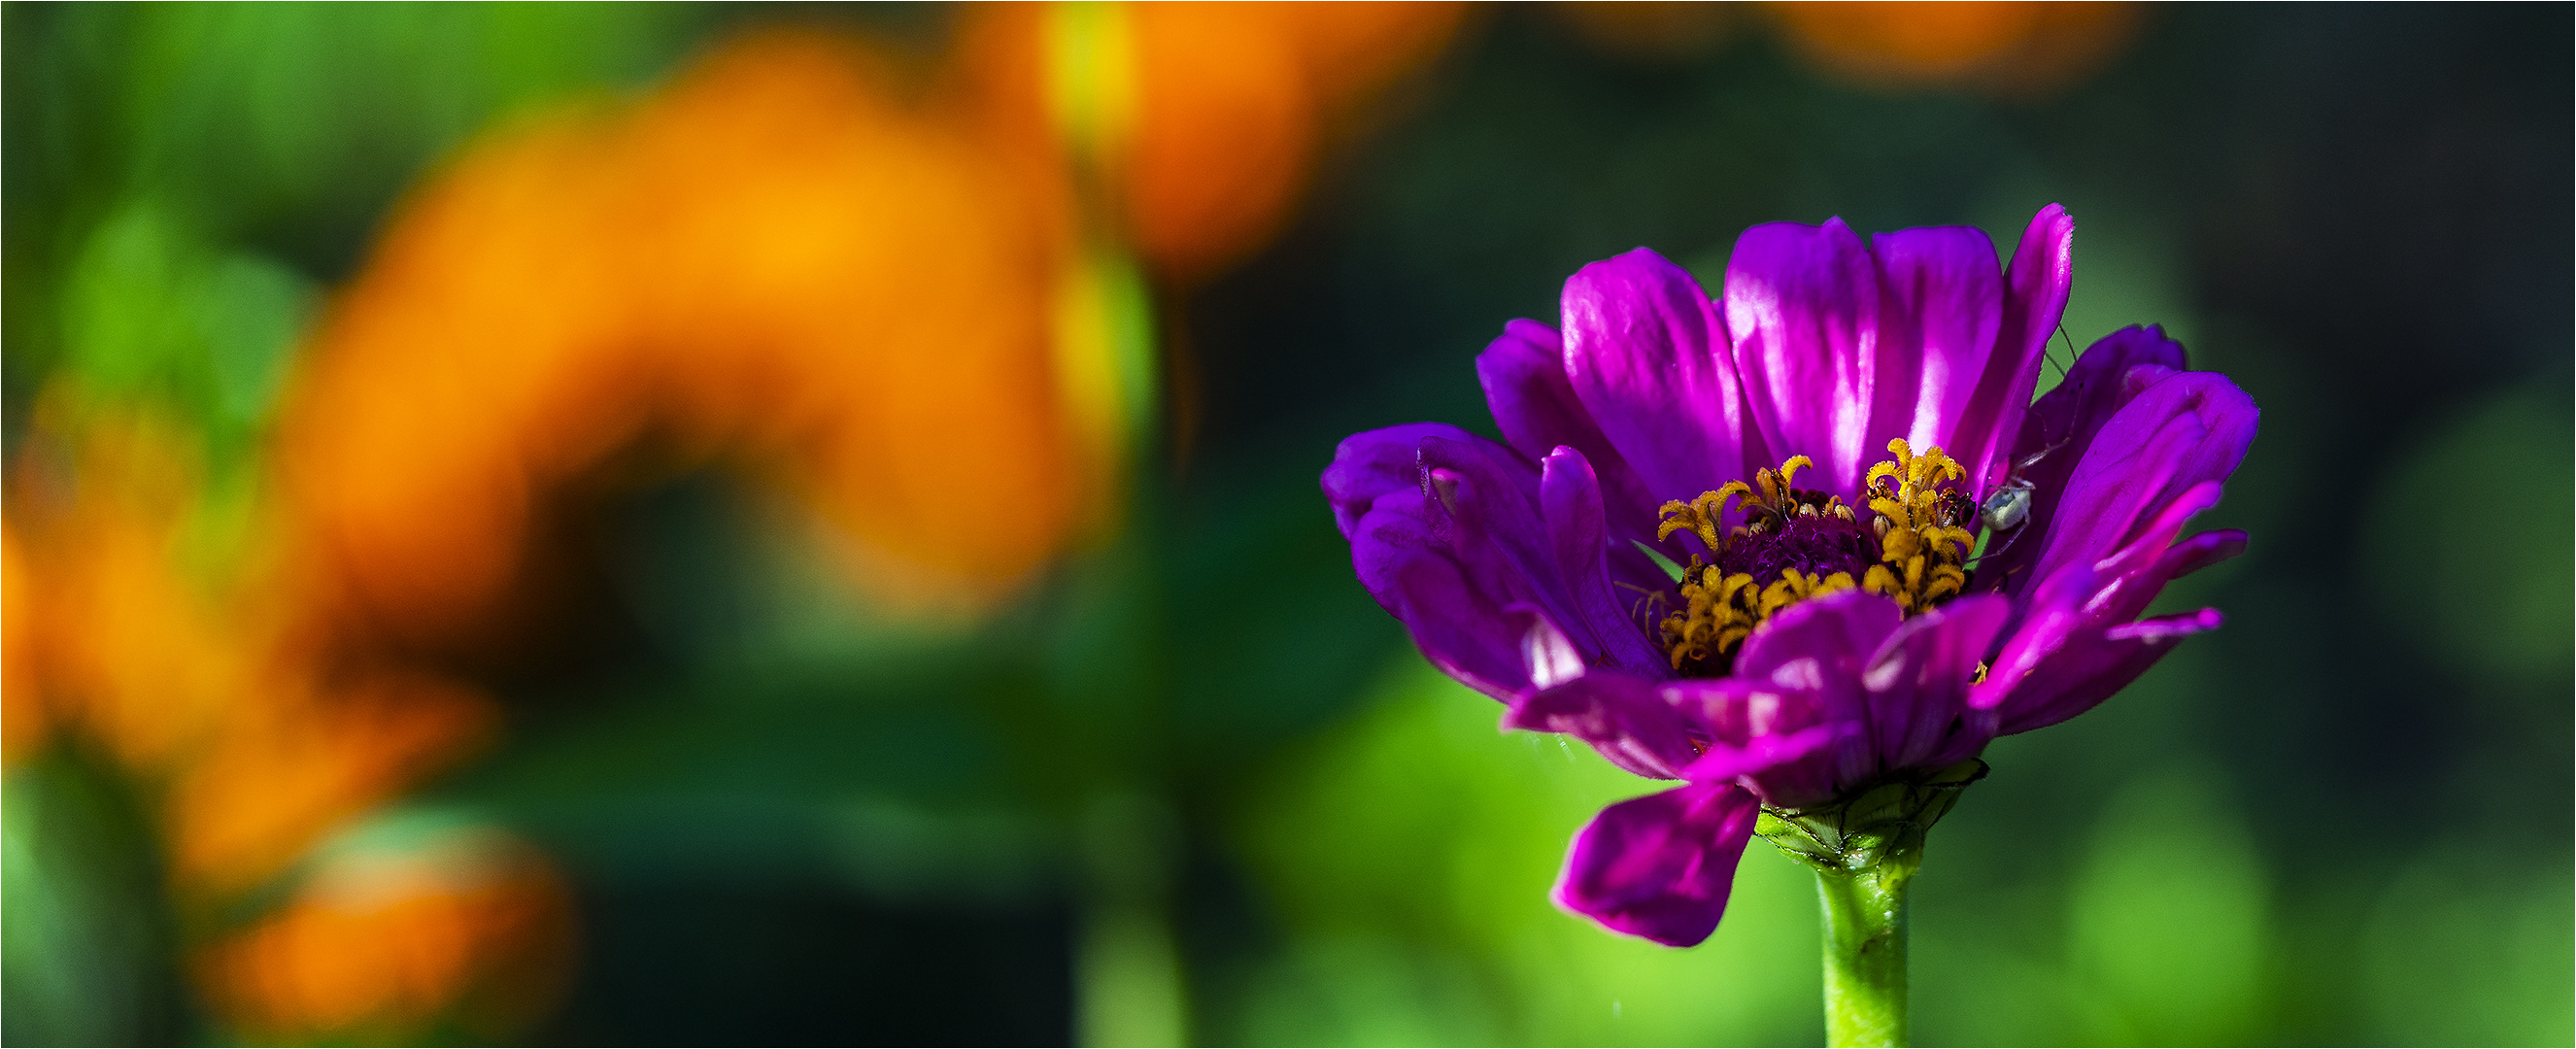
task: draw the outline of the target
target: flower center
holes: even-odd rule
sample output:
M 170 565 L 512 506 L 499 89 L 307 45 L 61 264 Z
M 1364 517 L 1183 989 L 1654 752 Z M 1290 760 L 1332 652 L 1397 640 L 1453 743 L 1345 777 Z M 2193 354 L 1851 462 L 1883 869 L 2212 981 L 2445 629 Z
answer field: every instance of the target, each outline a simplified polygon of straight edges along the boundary
M 1976 502 L 1956 486 L 1965 469 L 1936 446 L 1917 457 L 1901 437 L 1887 445 L 1894 458 L 1871 467 L 1864 485 L 1870 512 L 1866 523 L 1836 496 L 1792 485 L 1797 471 L 1814 465 L 1808 456 L 1792 456 L 1777 469 L 1759 469 L 1752 483 L 1736 480 L 1687 502 L 1674 500 L 1662 506 L 1658 541 L 1685 530 L 1694 534 L 1711 553 L 1707 562 L 1694 554 L 1677 585 L 1680 606 L 1658 623 L 1661 642 L 1675 670 L 1695 676 L 1719 676 L 1730 670 L 1734 653 L 1757 626 L 1782 609 L 1813 597 L 1855 588 L 1892 597 L 1910 615 L 1958 596 L 1968 581 L 1963 562 L 1975 541 Z M 1746 523 L 1723 530 L 1720 518 L 1739 499 Z

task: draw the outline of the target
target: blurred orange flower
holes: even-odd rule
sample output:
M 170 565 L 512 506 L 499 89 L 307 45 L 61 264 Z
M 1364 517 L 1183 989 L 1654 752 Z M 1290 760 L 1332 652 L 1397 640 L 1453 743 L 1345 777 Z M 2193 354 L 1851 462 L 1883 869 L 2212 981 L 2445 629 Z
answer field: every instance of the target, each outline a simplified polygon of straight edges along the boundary
M 340 613 L 379 623 L 401 641 L 442 645 L 510 632 L 509 600 L 532 576 L 531 536 L 554 514 L 627 469 L 672 470 L 729 460 L 805 494 L 880 559 L 878 580 L 903 597 L 987 599 L 1050 556 L 1095 492 L 1103 467 L 1069 445 L 1048 362 L 1050 291 L 1065 267 L 1065 200 L 959 121 L 896 101 L 904 91 L 864 48 L 838 38 L 780 32 L 724 47 L 634 112 L 569 111 L 507 130 L 471 150 L 406 204 L 313 343 L 281 429 L 290 499 Z
M 204 952 L 198 959 L 200 978 L 217 1008 L 254 1039 L 289 1041 L 359 1038 L 381 1042 L 416 1042 L 430 1038 L 444 1024 L 485 1039 L 518 1033 L 555 1003 L 574 948 L 571 895 L 561 878 L 539 853 L 495 830 L 467 827 L 450 829 L 424 842 L 350 850 L 323 860 L 290 903 L 252 927 Z
M 70 411 L 71 391 L 58 386 L 39 408 L 18 478 L 7 567 L 10 759 L 19 759 L 54 725 L 74 727 L 98 741 L 159 798 L 173 887 L 190 900 L 209 902 L 248 890 L 288 868 L 316 836 L 376 804 L 488 734 L 494 714 L 486 699 L 459 684 L 413 672 L 330 665 L 299 639 L 262 573 L 274 552 L 226 550 L 203 559 L 201 465 L 187 432 L 143 410 Z
M 497 712 L 482 694 L 442 678 L 399 670 L 349 674 L 322 687 L 304 680 L 273 678 L 261 684 L 270 699 L 246 704 L 215 733 L 201 758 L 172 777 L 164 803 L 173 880 L 181 890 L 223 898 L 250 890 L 295 862 L 323 833 L 348 822 L 468 753 L 487 739 L 496 726 Z
M 1918 2 L 1855 1 L 1833 3 L 1787 2 L 1764 5 L 1800 52 L 1824 69 L 1857 81 L 1894 87 L 1963 86 L 2006 95 L 2040 94 L 2063 87 L 2093 69 L 2127 42 L 2143 14 L 2136 3 L 2089 0 L 2082 2 L 2033 3 L 2002 0 L 1922 0 Z
M 2068 87 L 2118 52 L 2133 35 L 2144 14 L 2141 5 L 2120 0 L 2074 0 L 2048 3 L 1971 0 L 1721 3 L 1698 0 L 1573 1 L 1551 5 L 1554 14 L 1594 47 L 1624 58 L 1652 62 L 1682 61 L 1704 55 L 1732 37 L 1738 26 L 1764 16 L 1798 55 L 1828 74 L 1850 82 L 1887 89 L 1961 88 L 2004 97 L 2037 97 Z
M 1326 130 L 1350 120 L 1360 99 L 1433 51 L 1458 21 L 1457 5 L 1113 5 L 972 8 L 946 64 L 910 73 L 855 39 L 817 32 L 761 31 L 720 46 L 639 103 L 577 102 L 503 126 L 430 175 L 399 207 L 296 361 L 273 438 L 274 474 L 219 499 L 209 495 L 199 435 L 148 409 L 85 399 L 67 378 L 40 398 L 0 534 L 0 655 L 9 761 L 63 729 L 97 740 L 154 799 L 184 929 L 204 937 L 265 888 L 292 888 L 288 905 L 199 953 L 197 971 L 219 1013 L 261 1037 L 419 1037 L 461 1000 L 507 1027 L 548 997 L 509 995 L 561 977 L 571 919 L 560 881 L 528 847 L 483 835 L 470 847 L 312 854 L 321 842 L 492 735 L 498 708 L 444 670 L 453 656 L 509 651 L 557 568 L 542 538 L 602 497 L 664 475 L 727 467 L 799 497 L 842 541 L 857 579 L 907 608 L 986 608 L 1110 516 L 1155 382 L 1139 268 L 1176 287 L 1206 277 L 1274 233 L 1311 171 Z
M 1314 170 L 1328 129 L 1395 76 L 1431 56 L 1453 31 L 1462 12 L 1455 4 L 1154 3 L 1130 5 L 1136 62 L 1134 130 L 1123 181 L 1129 233 L 1139 251 L 1169 278 L 1186 283 L 1210 276 L 1276 234 Z
M 67 390 L 59 390 L 37 408 L 13 524 L 29 563 L 11 566 L 13 603 L 24 602 L 25 614 L 14 614 L 11 692 L 40 714 L 32 721 L 72 720 L 88 726 L 129 768 L 164 769 L 205 736 L 248 671 L 248 652 L 228 638 L 203 593 L 192 593 L 177 564 L 180 542 L 198 491 L 198 463 L 183 431 L 150 414 L 119 414 L 88 421 L 69 434 Z
M 22 551 L 14 524 L 0 518 L 0 764 L 16 765 L 49 735 L 51 718 L 40 694 L 35 663 L 38 652 L 34 613 L 41 603 L 34 591 L 40 585 L 31 572 L 32 564 Z
M 369 622 L 406 647 L 490 644 L 522 627 L 508 613 L 546 568 L 534 540 L 563 509 L 645 471 L 730 462 L 802 495 L 848 536 L 860 579 L 910 607 L 989 605 L 1107 512 L 1126 443 L 1105 424 L 1136 391 L 1120 388 L 1105 340 L 1065 330 L 1066 292 L 1097 286 L 1096 255 L 1082 243 L 1078 162 L 1046 98 L 1064 7 L 973 12 L 954 67 L 911 81 L 855 40 L 810 32 L 762 32 L 720 47 L 653 99 L 631 109 L 570 109 L 510 128 L 470 150 L 408 201 L 315 340 L 290 402 L 280 452 L 328 620 Z M 1090 73 L 1125 129 L 1107 166 L 1126 173 L 1118 210 L 1145 260 L 1176 279 L 1203 275 L 1271 233 L 1310 168 L 1320 126 L 1440 41 L 1457 19 L 1454 5 L 1113 5 L 1104 58 L 1130 64 Z

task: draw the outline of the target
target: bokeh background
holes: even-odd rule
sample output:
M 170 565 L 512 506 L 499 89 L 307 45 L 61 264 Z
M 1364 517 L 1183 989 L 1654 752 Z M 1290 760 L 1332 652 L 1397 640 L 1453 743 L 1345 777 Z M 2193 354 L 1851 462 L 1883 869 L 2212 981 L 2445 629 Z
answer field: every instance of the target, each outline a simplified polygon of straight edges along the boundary
M 3 377 L 0 1037 L 9 1043 L 1810 1043 L 1821 1039 L 1815 901 L 1802 869 L 1756 845 L 1717 936 L 1684 952 L 1612 937 L 1545 902 L 1565 840 L 1598 805 L 1649 787 L 1554 739 L 1496 733 L 1497 707 L 1431 672 L 1354 582 L 1314 478 L 1349 431 L 1428 418 L 1489 430 L 1470 362 L 1507 318 L 1553 319 L 1558 284 L 1579 265 L 1644 243 L 1715 279 L 1742 227 L 1840 215 L 1862 230 L 1971 222 L 2004 240 L 2051 200 L 2078 219 L 2071 342 L 2160 322 L 2263 406 L 2264 430 L 2213 523 L 2251 530 L 2253 550 L 2168 598 L 2230 616 L 2094 714 L 1991 748 L 1994 769 L 1935 834 L 1915 908 L 1917 1033 L 1927 1043 L 2567 1044 L 2574 1038 L 2571 348 L 2571 17 L 2566 6 L 1896 5 L 1375 6 L 0 5 L 0 373 Z

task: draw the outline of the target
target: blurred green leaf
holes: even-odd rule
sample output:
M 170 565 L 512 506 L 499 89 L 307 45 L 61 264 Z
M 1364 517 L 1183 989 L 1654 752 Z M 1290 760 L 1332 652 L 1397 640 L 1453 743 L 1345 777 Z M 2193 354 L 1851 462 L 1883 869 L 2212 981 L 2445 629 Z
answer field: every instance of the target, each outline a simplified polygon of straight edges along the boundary
M 2413 584 L 2374 587 L 2381 614 L 2391 629 L 2467 680 L 2503 686 L 2564 684 L 2576 655 L 2576 607 L 2569 602 L 2570 579 L 2576 579 L 2576 427 L 2565 391 L 2525 387 L 2496 393 L 2406 442 L 2407 457 L 2391 465 L 2371 496 L 2368 537 L 2355 570 L 2373 574 L 2392 558 L 2404 562 Z M 2565 688 L 2511 691 L 2563 708 Z
M 2365 932 L 2366 976 L 2356 996 L 2378 1039 L 2394 1044 L 2564 1045 L 2576 1038 L 2576 999 L 2568 991 L 2576 975 L 2576 889 L 2563 855 L 2518 857 L 2497 853 L 2491 835 L 2433 841 L 2405 866 L 2370 912 Z
M 199 428 L 218 455 L 244 453 L 272 409 L 291 353 L 312 315 L 320 293 L 311 280 L 259 254 L 220 252 L 157 204 L 135 200 L 97 227 L 68 274 L 62 306 L 67 366 L 92 396 L 159 401 Z
M 1549 892 L 1571 835 L 1604 804 L 1660 789 L 1555 736 L 1498 732 L 1499 705 L 1448 680 L 1410 651 L 1400 657 L 1355 719 L 1279 760 L 1241 822 L 1241 851 L 1276 905 L 1290 943 L 1255 983 L 1225 1039 L 1253 1043 L 1431 1043 L 1647 1044 L 1792 1042 L 1820 1038 L 1815 885 L 1807 871 L 1757 844 L 1743 859 L 1725 923 L 1703 946 L 1679 951 L 1612 934 L 1550 905 Z
M 2225 800 L 2221 777 L 2214 767 L 2191 763 L 2152 775 L 2121 791 L 2095 826 L 2091 856 L 2075 877 L 2070 904 L 2071 961 L 2083 984 L 2076 1000 L 2093 1039 L 2106 1044 L 2223 1044 L 2249 1041 L 2263 1018 L 2271 937 L 2268 876 L 2243 820 Z
M 12 1045 L 174 1044 L 181 1034 L 182 1012 L 170 948 L 172 939 L 150 830 L 123 784 L 96 764 L 59 749 L 24 761 L 9 774 L 0 795 L 0 924 L 0 1039 Z

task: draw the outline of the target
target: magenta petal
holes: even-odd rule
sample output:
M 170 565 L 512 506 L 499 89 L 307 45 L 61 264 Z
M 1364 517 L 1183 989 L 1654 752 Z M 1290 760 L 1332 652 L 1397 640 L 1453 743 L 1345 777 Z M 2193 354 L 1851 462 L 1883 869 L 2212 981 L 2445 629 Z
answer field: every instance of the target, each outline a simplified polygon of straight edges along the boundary
M 1717 743 L 1680 771 L 1683 778 L 1695 781 L 1727 781 L 1746 776 L 1757 776 L 1784 765 L 1800 762 L 1823 750 L 1851 730 L 1851 726 L 1836 724 L 1818 724 L 1791 733 L 1756 736 L 1738 747 Z
M 2209 533 L 2219 538 L 2202 540 L 2209 545 L 2177 543 L 2190 518 L 2218 503 L 2223 488 L 2215 481 L 2195 485 L 2140 529 L 2137 539 L 2090 566 L 2102 582 L 2101 588 L 2084 606 L 2084 622 L 2091 626 L 2117 625 L 2143 613 L 2166 583 L 2178 575 L 2232 555 L 2242 546 L 2230 549 L 2227 532 Z
M 1997 712 L 1999 733 L 2016 732 L 2055 723 L 2093 706 L 2132 679 L 2183 634 L 2216 628 L 2220 620 L 2215 610 L 2141 623 L 2129 622 L 2152 603 L 2170 580 L 2242 552 L 2245 535 L 2226 529 L 2174 541 L 2190 514 L 2216 502 L 2218 484 L 2204 481 L 2168 507 L 2131 546 L 2092 566 L 2070 566 L 2044 583 L 2028 617 L 2015 630 L 1984 684 L 1976 687 L 1972 705 Z
M 1877 268 L 1880 303 L 1873 404 L 1863 452 L 1875 458 L 1893 438 L 1905 438 L 1916 450 L 1949 445 L 1982 376 L 2001 324 L 2002 280 L 1991 239 L 1979 229 L 1961 226 L 1920 228 L 1874 235 L 1870 246 Z
M 1503 728 L 1568 734 L 1587 743 L 1614 765 L 1639 776 L 1674 780 L 1699 756 L 1692 744 L 1687 717 L 1658 694 L 1654 683 L 1614 672 L 1594 672 L 1529 694 L 1518 700 L 1502 720 Z
M 2007 627 L 2005 639 L 1984 680 L 1970 689 L 1969 706 L 1979 710 L 1994 710 L 2009 701 L 2034 669 L 2084 626 L 2084 605 L 2100 591 L 2100 577 L 2087 565 L 2072 565 L 2042 581 L 2028 605 L 2015 609 L 2019 620 Z
M 1740 677 L 1671 681 L 1662 690 L 1670 701 L 1704 725 L 1710 736 L 1706 752 L 1683 776 L 1694 781 L 1735 778 L 1769 804 L 1795 807 L 1831 800 L 1837 793 L 1836 768 L 1839 754 L 1852 744 L 1867 745 L 1867 725 L 1858 722 L 1829 719 L 1820 693 Z
M 2187 350 L 2156 326 L 2130 326 L 2099 339 L 2078 356 L 2062 381 L 2031 405 L 2014 448 L 2018 456 L 2061 445 L 2062 460 L 2056 451 L 2042 462 L 2061 461 L 2069 465 L 2056 473 L 2064 478 L 2094 434 L 2121 407 L 2156 380 L 2187 367 Z M 2039 469 L 2024 470 L 2026 478 L 2041 476 Z M 2133 375 L 2141 367 L 2149 371 Z
M 1828 721 L 1821 699 L 1813 692 L 1802 687 L 1786 687 L 1764 680 L 1736 676 L 1712 679 L 1685 679 L 1664 683 L 1662 691 L 1667 700 L 1703 725 L 1717 744 L 1741 747 L 1762 736 L 1788 734 Z
M 2005 663 L 2018 668 L 2013 678 L 1989 677 L 2003 690 L 1990 699 L 1999 719 L 1998 733 L 2020 732 L 2058 722 L 2090 708 L 2137 676 L 2181 636 L 2216 628 L 2222 620 L 2214 608 L 2184 616 L 2130 622 L 2154 601 L 2170 580 L 2240 553 L 2246 544 L 2243 533 L 2222 529 L 2168 544 L 2163 536 L 2137 545 L 2155 548 L 2150 562 L 2098 586 L 2071 617 L 2058 616 L 2028 625 L 2015 640 L 2034 639 L 2026 652 L 2008 652 Z M 2076 584 L 2106 577 L 2079 569 L 2069 575 Z M 2132 557 L 2126 550 L 2105 565 Z M 2043 642 L 2053 631 L 2056 639 Z
M 1558 446 L 1570 446 L 1580 451 L 1598 474 L 1614 504 L 1613 518 L 1623 511 L 1643 515 L 1641 531 L 1651 539 L 1655 509 L 1667 497 L 1648 492 L 1576 395 L 1570 378 L 1562 338 L 1556 330 L 1532 321 L 1515 319 L 1477 358 L 1477 371 L 1496 425 L 1515 449 L 1534 460 L 1543 458 Z
M 1607 554 L 1611 547 L 1606 531 L 1602 495 L 1592 468 L 1581 453 L 1570 447 L 1558 447 L 1542 462 L 1542 507 L 1558 574 L 1564 582 L 1571 612 L 1580 618 L 1580 628 L 1590 634 L 1590 651 L 1597 652 L 1611 666 L 1642 676 L 1658 678 L 1670 676 L 1669 663 L 1648 639 L 1645 624 L 1630 617 L 1614 586 Z
M 1864 663 L 1898 626 L 1903 614 L 1894 602 L 1883 596 L 1854 590 L 1807 600 L 1776 613 L 1749 637 L 1735 659 L 1736 677 L 1814 694 L 1822 720 L 1859 726 L 1862 730 L 1837 743 L 1829 766 L 1836 785 L 1854 785 L 1878 772 L 1870 710 L 1862 678 Z
M 1566 282 L 1562 298 L 1567 373 L 1572 388 L 1587 412 L 1656 499 L 1688 498 L 1750 474 L 1748 464 L 1768 459 L 1756 439 L 1727 347 L 1727 335 L 1709 298 L 1688 273 L 1656 253 L 1642 248 L 1585 267 Z
M 1502 333 L 1476 358 L 1476 369 L 1492 416 L 1507 442 L 1533 460 L 1559 445 L 1574 445 L 1598 465 L 1615 458 L 1598 426 L 1576 398 L 1566 374 L 1562 336 L 1555 329 L 1524 318 L 1507 322 Z
M 1539 478 L 1520 463 L 1516 453 L 1483 440 L 1460 441 L 1434 436 L 1422 439 L 1420 454 L 1433 495 L 1448 517 L 1450 536 L 1461 565 L 1492 580 L 1487 589 L 1506 589 L 1514 598 L 1537 604 L 1556 623 L 1565 627 L 1589 660 L 1601 654 L 1595 634 L 1569 594 L 1539 505 Z
M 1724 292 L 1724 320 L 1734 339 L 1734 359 L 1763 442 L 1780 457 L 1805 454 L 1814 460 L 1819 472 L 1801 483 L 1857 500 L 1863 470 L 1883 456 L 1867 445 L 1878 351 L 1880 295 L 1873 260 L 1857 235 L 1837 217 L 1817 227 L 1782 222 L 1753 227 L 1740 236 L 1729 259 Z
M 2138 640 L 2156 642 L 2170 642 L 2194 634 L 2215 630 L 2224 624 L 2224 616 L 2217 608 L 2204 608 L 2194 612 L 2137 621 L 2108 629 L 2104 634 L 2105 639 L 2116 641 Z
M 2033 460 L 2018 472 L 2033 490 L 2029 513 L 2021 527 L 2026 539 L 2047 534 L 2062 501 L 2068 480 L 2102 428 L 2118 410 L 2155 382 L 2181 370 L 2186 362 L 2184 349 L 2156 328 L 2130 327 L 2097 341 L 2078 358 L 2063 381 L 2033 404 L 2011 449 L 2012 461 Z M 2017 542 L 1980 562 L 1977 575 L 1992 585 L 2018 594 L 2035 583 L 2030 570 L 2042 551 L 2039 541 Z
M 1822 688 L 1835 671 L 1847 670 L 1856 688 L 1860 660 L 1875 650 L 1903 619 L 1903 611 L 1891 600 L 1882 596 L 1852 589 L 1801 602 L 1778 612 L 1752 633 L 1736 657 L 1735 672 L 1738 678 L 1767 681 L 1791 688 Z
M 1583 653 L 1560 626 L 1549 619 L 1543 611 L 1531 604 L 1515 603 L 1504 608 L 1504 615 L 1513 626 L 1519 642 L 1522 667 L 1526 668 L 1528 689 L 1547 689 L 1583 676 L 1589 668 Z M 1517 695 L 1506 702 L 1518 702 Z
M 2218 504 L 2224 487 L 2212 480 L 2194 486 L 2163 508 L 2127 544 L 2087 566 L 2097 588 L 2081 606 L 2081 622 L 2090 627 L 2105 626 L 2138 615 L 2170 576 L 2149 572 L 2171 550 L 2192 517 Z
M 1752 791 L 1766 804 L 1795 808 L 1832 801 L 1837 793 L 1828 765 L 1831 752 L 1862 729 L 1858 726 L 1840 723 L 1818 724 L 1792 733 L 1758 736 L 1739 747 L 1715 744 L 1699 760 L 1683 770 L 1683 777 L 1694 782 L 1734 781 Z
M 1438 423 L 1414 423 L 1361 432 L 1345 439 L 1338 445 L 1334 459 L 1321 476 L 1321 485 L 1344 537 L 1351 537 L 1358 522 L 1383 495 L 1396 491 L 1421 492 L 1422 474 L 1419 451 L 1423 437 L 1437 437 L 1470 443 L 1478 438 L 1455 426 Z
M 1532 460 L 1543 459 L 1559 446 L 1573 447 L 1588 461 L 1599 483 L 1610 543 L 1608 556 L 1614 580 L 1657 586 L 1666 578 L 1651 560 L 1633 546 L 1636 541 L 1653 542 L 1663 496 L 1648 490 L 1576 397 L 1568 375 L 1561 336 L 1552 328 L 1527 320 L 1513 320 L 1476 360 L 1479 377 L 1497 425 L 1514 448 Z
M 1969 710 L 1965 699 L 1976 669 L 2010 612 L 2009 602 L 1998 594 L 1963 597 L 1905 620 L 1886 638 L 1863 672 L 1878 757 L 1886 768 L 1903 768 L 1927 764 L 1934 756 L 1960 752 L 1960 758 L 1974 754 L 1993 736 L 1993 721 L 1981 711 Z
M 2247 548 L 2250 537 L 2242 530 L 2222 529 L 2198 534 L 2173 545 L 2161 558 L 2170 565 L 2159 570 L 2167 572 L 2166 578 L 2178 578 L 2241 555 Z
M 1506 557 L 1486 533 L 1482 510 L 1487 502 L 1522 504 L 1525 530 L 1544 534 L 1517 483 L 1489 459 L 1514 454 L 1450 426 L 1419 424 L 1367 432 L 1347 439 L 1321 481 L 1350 545 L 1355 575 L 1375 600 L 1405 626 L 1427 658 L 1454 677 L 1506 701 L 1531 684 L 1524 643 L 1528 630 L 1513 605 L 1540 604 L 1539 585 L 1553 581 L 1553 562 L 1539 560 L 1542 577 L 1535 580 Z M 1427 469 L 1422 461 L 1425 445 L 1446 446 L 1449 459 L 1470 466 L 1474 476 L 1444 469 Z M 1428 489 L 1442 490 L 1467 513 L 1461 521 Z M 1487 488 L 1502 490 L 1503 498 L 1484 499 Z
M 2072 277 L 2072 221 L 2060 204 L 2043 208 L 2026 228 L 2005 276 L 2002 319 L 1996 342 L 1947 451 L 1967 468 L 1970 490 L 1984 492 L 2002 481 L 2010 470 L 2010 443 L 2019 435 L 2047 344 L 2062 320 Z
M 2237 467 L 2254 437 L 2259 413 L 2251 399 L 2220 374 L 2186 371 L 2163 378 L 2120 409 L 2103 427 L 2071 474 L 2033 568 L 2035 578 L 2043 581 L 2063 566 L 2092 563 L 2129 543 L 2173 502 L 2202 483 L 2224 480 Z
M 2216 628 L 2224 621 L 2215 608 L 2192 613 L 2115 626 L 2090 640 L 2072 642 L 2030 676 L 2021 692 L 2030 702 L 2008 702 L 2002 710 L 1998 734 L 2015 734 L 2053 725 L 2085 712 L 2133 682 L 2184 637 Z
M 1608 806 L 1575 835 L 1554 892 L 1555 901 L 1566 910 L 1590 918 L 1609 929 L 1670 946 L 1694 946 L 1707 938 L 1721 919 L 1737 866 L 1760 811 L 1754 795 L 1732 784 L 1694 784 Z
M 1423 556 L 1395 560 L 1379 573 L 1362 569 L 1362 581 L 1387 611 L 1402 623 L 1425 658 L 1448 675 L 1505 703 L 1531 683 L 1521 641 L 1524 632 L 1504 609 L 1479 590 L 1451 559 Z M 1365 519 L 1362 531 L 1377 540 L 1392 527 L 1393 515 Z

